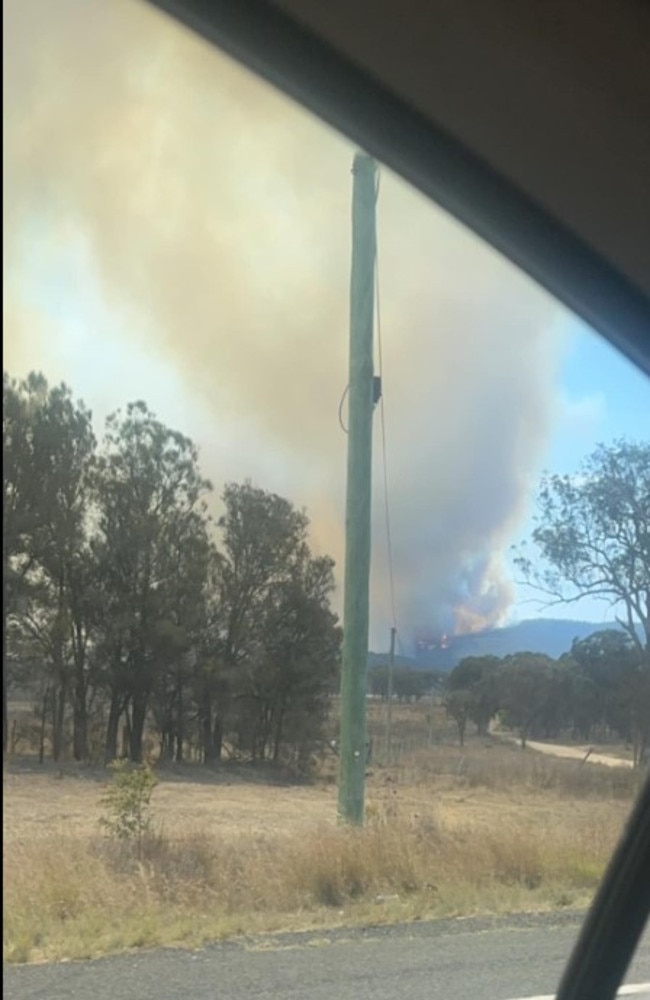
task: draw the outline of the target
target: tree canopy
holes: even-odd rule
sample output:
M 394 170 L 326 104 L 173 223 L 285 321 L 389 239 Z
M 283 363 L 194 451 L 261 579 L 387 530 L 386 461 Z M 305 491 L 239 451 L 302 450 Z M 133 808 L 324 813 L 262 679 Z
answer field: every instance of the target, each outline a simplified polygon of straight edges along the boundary
M 532 541 L 539 554 L 539 561 L 522 551 L 516 560 L 526 579 L 546 595 L 549 603 L 577 601 L 586 596 L 601 599 L 624 609 L 620 622 L 634 645 L 641 651 L 650 652 L 650 443 L 635 443 L 621 440 L 608 447 L 601 444 L 585 462 L 577 475 L 547 475 L 543 478 L 537 501 L 536 525 L 532 534 Z
M 33 699 L 41 720 L 41 757 L 45 751 L 46 730 L 54 759 L 61 757 L 71 724 L 71 751 L 78 761 L 101 754 L 107 762 L 124 753 L 134 761 L 144 759 L 146 732 L 157 734 L 160 756 L 181 761 L 189 748 L 207 762 L 228 753 L 304 765 L 322 724 L 338 666 L 340 630 L 330 604 L 334 586 L 332 559 L 312 556 L 308 541 L 309 519 L 286 499 L 247 483 L 227 483 L 221 497 L 222 515 L 215 524 L 207 509 L 213 486 L 201 475 L 198 450 L 191 440 L 161 423 L 143 401 L 108 416 L 100 445 L 94 439 L 90 413 L 65 385 L 50 387 L 43 375 L 33 374 L 20 383 L 5 375 L 3 383 L 4 505 L 3 518 L 3 666 L 4 748 L 8 739 L 7 697 L 10 684 Z
M 462 746 L 468 722 L 473 722 L 479 734 L 487 734 L 492 719 L 498 719 L 501 725 L 516 731 L 524 747 L 528 739 L 557 739 L 563 732 L 566 738 L 589 741 L 597 734 L 603 739 L 617 738 L 632 745 L 634 762 L 639 763 L 650 743 L 650 676 L 644 666 L 642 655 L 623 630 L 603 630 L 573 644 L 572 648 L 556 660 L 542 654 L 524 651 L 503 657 L 468 657 L 461 661 L 447 677 L 445 703 L 449 715 L 457 724 L 459 740 Z

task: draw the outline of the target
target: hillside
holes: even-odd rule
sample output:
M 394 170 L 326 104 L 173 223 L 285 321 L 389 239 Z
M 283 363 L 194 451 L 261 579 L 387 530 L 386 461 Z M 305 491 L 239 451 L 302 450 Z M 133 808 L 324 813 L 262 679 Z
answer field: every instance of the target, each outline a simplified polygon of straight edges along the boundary
M 540 652 L 555 658 L 568 651 L 574 639 L 583 639 L 597 631 L 620 628 L 616 623 L 598 623 L 573 620 L 539 618 L 520 622 L 514 625 L 489 630 L 480 633 L 448 638 L 446 648 L 439 647 L 415 650 L 411 658 L 401 657 L 395 659 L 397 664 L 450 671 L 463 657 L 491 655 L 501 657 L 523 651 Z M 367 665 L 372 666 L 386 662 L 388 654 L 370 652 Z

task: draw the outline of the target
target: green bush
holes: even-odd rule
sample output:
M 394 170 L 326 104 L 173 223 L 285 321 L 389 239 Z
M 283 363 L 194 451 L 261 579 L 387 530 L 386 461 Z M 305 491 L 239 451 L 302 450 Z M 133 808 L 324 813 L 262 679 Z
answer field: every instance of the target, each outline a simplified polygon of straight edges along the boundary
M 100 799 L 105 812 L 100 819 L 100 825 L 112 836 L 120 840 L 134 842 L 140 856 L 143 838 L 151 828 L 150 802 L 153 791 L 157 783 L 157 779 L 151 768 L 146 764 L 134 767 L 124 760 L 116 760 L 109 766 L 113 772 L 113 778 Z

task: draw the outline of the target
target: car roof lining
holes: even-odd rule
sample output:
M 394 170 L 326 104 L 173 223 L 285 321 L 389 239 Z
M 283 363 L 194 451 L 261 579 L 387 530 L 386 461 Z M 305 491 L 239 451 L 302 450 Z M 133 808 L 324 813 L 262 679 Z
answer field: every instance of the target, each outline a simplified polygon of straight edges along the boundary
M 636 0 L 590 0 L 589 4 L 559 0 L 426 0 L 375 0 L 371 12 L 364 5 L 337 0 L 277 0 L 276 4 L 435 125 L 441 127 L 573 233 L 648 296 L 650 292 L 650 205 L 647 194 L 650 169 L 650 74 L 649 69 L 650 5 Z
M 613 262 L 614 253 L 605 253 L 559 215 L 548 210 L 532 191 L 515 183 L 485 157 L 483 148 L 471 148 L 443 125 L 422 113 L 330 44 L 265 0 L 239 0 L 235 5 L 225 0 L 151 0 L 156 6 L 174 16 L 307 107 L 409 181 L 514 262 L 650 375 L 650 293 L 635 280 L 637 276 Z M 650 212 L 650 198 L 635 201 L 639 223 L 629 242 L 634 259 L 645 260 L 643 248 L 638 259 L 633 252 L 642 234 L 648 246 L 648 267 L 641 268 L 650 283 L 650 224 L 642 225 L 644 212 Z M 632 78 L 639 108 L 643 108 L 645 93 L 636 73 Z M 562 192 L 556 169 L 557 191 Z

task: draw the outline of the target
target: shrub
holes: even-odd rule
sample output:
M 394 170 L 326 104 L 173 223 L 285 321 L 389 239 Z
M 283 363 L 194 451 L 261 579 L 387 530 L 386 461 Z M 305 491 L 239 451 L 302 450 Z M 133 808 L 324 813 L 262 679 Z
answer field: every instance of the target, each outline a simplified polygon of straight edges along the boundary
M 125 761 L 117 760 L 109 765 L 113 773 L 113 780 L 102 795 L 101 804 L 106 811 L 99 821 L 111 836 L 123 841 L 135 842 L 138 856 L 141 855 L 143 838 L 151 829 L 150 804 L 151 796 L 158 780 L 147 763 L 134 768 Z

